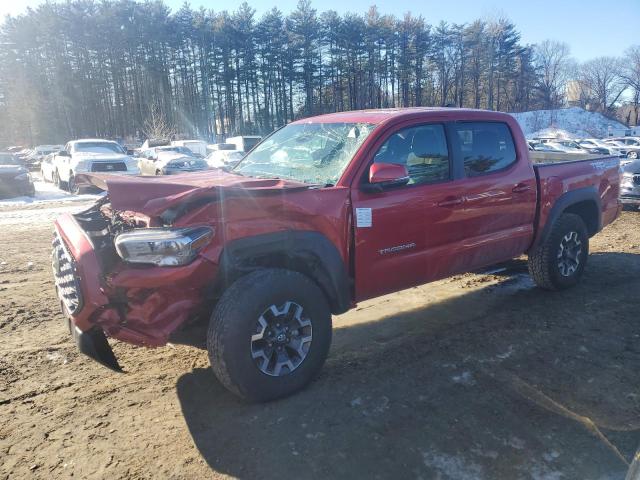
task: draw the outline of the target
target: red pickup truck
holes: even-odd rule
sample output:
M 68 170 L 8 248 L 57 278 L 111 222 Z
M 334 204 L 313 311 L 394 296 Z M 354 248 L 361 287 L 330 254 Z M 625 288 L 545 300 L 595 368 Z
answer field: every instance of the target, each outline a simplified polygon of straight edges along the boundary
M 220 170 L 156 178 L 91 175 L 85 179 L 109 192 L 87 211 L 60 216 L 55 223 L 53 267 L 58 296 L 72 333 L 81 351 L 115 370 L 121 370 L 105 336 L 144 346 L 164 346 L 173 332 L 194 319 L 211 316 L 206 340 L 212 368 L 219 380 L 234 393 L 253 402 L 283 397 L 302 388 L 318 373 L 328 353 L 332 334 L 331 314 L 342 314 L 363 300 L 494 264 L 527 253 L 531 276 L 543 289 L 563 289 L 578 282 L 587 261 L 589 239 L 619 215 L 619 159 L 589 156 L 583 160 L 534 164 L 519 125 L 507 114 L 476 110 L 419 108 L 335 113 L 297 121 L 273 133 L 257 146 L 230 172 Z

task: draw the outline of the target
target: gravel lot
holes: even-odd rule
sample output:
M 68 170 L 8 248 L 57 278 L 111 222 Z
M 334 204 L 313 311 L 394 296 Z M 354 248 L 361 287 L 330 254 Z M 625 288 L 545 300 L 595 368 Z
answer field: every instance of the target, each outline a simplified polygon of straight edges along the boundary
M 196 325 L 171 346 L 152 350 L 116 343 L 114 349 L 127 373 L 115 374 L 77 354 L 54 299 L 49 262 L 52 218 L 63 210 L 79 208 L 80 203 L 0 204 L 0 478 L 271 478 L 622 479 L 640 439 L 640 319 L 637 301 L 640 288 L 640 212 L 628 212 L 592 240 L 592 253 L 582 284 L 568 292 L 550 293 L 535 288 L 527 275 L 525 261 L 516 260 L 486 273 L 464 275 L 360 304 L 358 309 L 335 318 L 334 345 L 321 377 L 301 394 L 265 405 L 245 405 L 222 388 L 208 368 L 208 360 L 201 341 L 204 325 Z

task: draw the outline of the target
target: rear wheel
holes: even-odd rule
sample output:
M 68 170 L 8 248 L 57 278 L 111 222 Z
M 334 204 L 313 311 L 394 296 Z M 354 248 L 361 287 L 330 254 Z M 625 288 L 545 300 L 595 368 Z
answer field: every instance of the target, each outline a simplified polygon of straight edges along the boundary
M 211 366 L 216 376 L 227 389 L 246 400 L 257 402 L 271 400 L 287 396 L 303 388 L 317 375 L 325 361 L 331 341 L 331 316 L 328 304 L 323 293 L 315 283 L 307 277 L 297 272 L 277 269 L 264 269 L 249 274 L 239 279 L 224 293 L 214 311 L 208 328 L 207 345 Z
M 629 151 L 627 154 L 627 158 L 632 159 L 637 159 L 638 157 L 638 152 L 636 151 Z
M 529 254 L 528 262 L 529 272 L 536 284 L 542 288 L 550 290 L 558 290 L 568 288 L 579 282 L 588 258 L 589 239 L 585 223 L 580 216 L 573 214 L 562 214 L 554 223 L 550 234 L 545 241 Z
M 162 175 L 162 174 L 161 170 L 156 170 L 155 175 L 157 176 Z

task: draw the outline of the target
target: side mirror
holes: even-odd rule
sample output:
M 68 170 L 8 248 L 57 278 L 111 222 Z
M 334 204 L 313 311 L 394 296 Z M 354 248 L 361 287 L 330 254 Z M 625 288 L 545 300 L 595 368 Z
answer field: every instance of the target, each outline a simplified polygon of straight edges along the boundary
M 375 163 L 371 165 L 369 172 L 369 183 L 362 185 L 364 191 L 375 192 L 380 192 L 386 189 L 406 185 L 410 179 L 408 171 L 405 165 L 385 163 Z

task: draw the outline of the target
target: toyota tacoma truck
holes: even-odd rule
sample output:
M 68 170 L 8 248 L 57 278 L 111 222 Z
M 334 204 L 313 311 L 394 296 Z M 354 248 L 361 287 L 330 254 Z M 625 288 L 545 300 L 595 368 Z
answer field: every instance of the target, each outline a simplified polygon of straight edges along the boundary
M 56 153 L 52 159 L 53 171 L 53 181 L 58 188 L 64 188 L 75 194 L 79 193 L 82 186 L 78 176 L 88 172 L 106 172 L 116 174 L 140 175 L 140 171 L 136 160 L 126 154 L 126 150 L 116 142 L 107 140 L 95 139 L 82 139 L 68 142 L 63 149 Z
M 56 219 L 52 259 L 57 293 L 71 332 L 82 352 L 116 371 L 121 369 L 106 337 L 150 348 L 165 345 L 177 330 L 201 317 L 210 318 L 206 340 L 212 370 L 225 388 L 250 401 L 265 401 L 286 396 L 304 387 L 319 372 L 328 354 L 332 333 L 332 314 L 344 313 L 361 301 L 498 263 L 527 253 L 530 275 L 542 289 L 559 290 L 576 285 L 587 263 L 589 239 L 619 215 L 619 158 L 586 156 L 584 160 L 549 153 L 542 161 L 534 158 L 516 121 L 507 114 L 476 110 L 419 108 L 336 113 L 293 122 L 264 139 L 231 171 L 218 170 L 167 177 L 129 177 L 89 174 L 86 180 L 108 192 L 90 208 L 78 214 L 65 214 Z

